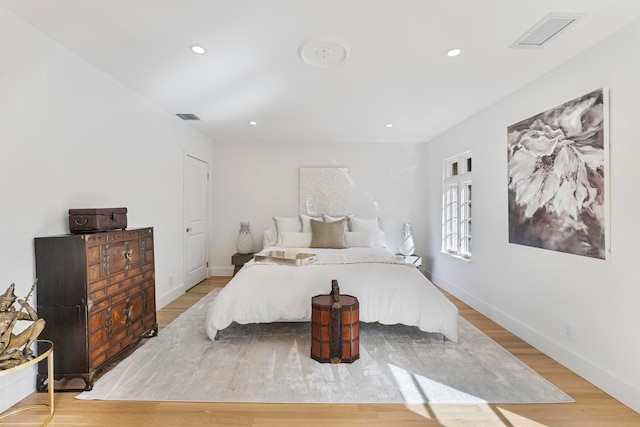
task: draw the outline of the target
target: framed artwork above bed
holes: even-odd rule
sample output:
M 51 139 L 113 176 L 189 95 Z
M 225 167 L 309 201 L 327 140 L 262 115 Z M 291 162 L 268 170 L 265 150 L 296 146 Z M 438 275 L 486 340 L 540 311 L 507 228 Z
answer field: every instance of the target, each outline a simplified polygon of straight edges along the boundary
M 351 181 L 346 167 L 301 167 L 299 170 L 299 213 L 311 216 L 321 216 L 322 214 L 333 215 L 346 215 L 349 211 Z

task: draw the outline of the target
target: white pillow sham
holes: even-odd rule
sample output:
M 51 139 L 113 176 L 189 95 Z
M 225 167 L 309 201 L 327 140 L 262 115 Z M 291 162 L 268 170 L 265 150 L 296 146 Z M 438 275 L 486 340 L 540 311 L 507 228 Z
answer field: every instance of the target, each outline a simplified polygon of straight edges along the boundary
M 379 229 L 378 230 L 374 232 L 374 246 L 377 247 L 386 248 L 385 234 L 383 230 Z
M 335 222 L 340 221 L 344 219 L 344 231 L 345 233 L 350 231 L 348 223 L 348 217 L 346 216 L 331 216 L 323 213 L 322 217 L 324 222 Z
M 332 222 L 339 221 L 345 218 L 347 218 L 347 216 L 333 216 L 325 214 L 323 214 L 322 217 L 325 222 Z
M 346 246 L 350 248 L 353 247 L 363 247 L 370 248 L 375 247 L 374 232 L 347 232 L 345 234 Z
M 355 217 L 353 214 L 348 216 L 351 231 L 367 231 L 374 232 L 379 229 L 379 221 L 378 217 L 370 218 L 365 218 Z
M 299 217 L 290 217 L 274 216 L 273 218 L 278 234 L 285 232 L 300 232 L 302 229 L 302 225 Z
M 288 248 L 309 248 L 311 244 L 312 238 L 312 232 L 288 232 L 286 231 L 279 234 L 277 241 L 277 246 Z
M 303 214 L 301 214 L 300 217 L 302 224 L 302 232 L 309 232 L 309 234 L 312 230 L 311 229 L 310 221 L 311 219 L 318 220 L 322 221 L 323 220 L 322 216 L 316 217 Z
M 385 237 L 384 232 L 380 229 L 378 217 L 370 218 L 364 218 L 356 217 L 353 215 L 349 215 L 348 218 L 349 218 L 350 230 L 353 232 L 372 232 L 374 235 L 374 245 L 377 247 L 386 247 L 385 241 Z
M 275 226 L 272 226 L 264 231 L 263 234 L 263 247 L 267 247 L 274 246 L 277 244 L 277 230 Z
M 283 232 L 278 237 L 276 242 L 273 243 L 278 245 L 277 246 L 285 248 L 309 248 L 311 244 L 313 235 L 311 232 Z M 345 239 L 346 247 L 365 247 L 370 248 L 375 247 L 374 232 L 345 232 Z
M 263 247 L 276 246 L 295 248 L 306 248 L 310 247 L 312 237 L 310 221 L 311 219 L 329 222 L 338 221 L 346 217 L 339 217 L 324 215 L 321 217 L 314 217 L 302 214 L 298 217 L 283 217 L 277 216 L 273 217 L 274 225 L 263 232 Z M 345 239 L 347 247 L 386 247 L 384 233 L 379 227 L 379 220 L 377 217 L 373 218 L 362 218 L 348 215 L 349 227 L 345 228 Z

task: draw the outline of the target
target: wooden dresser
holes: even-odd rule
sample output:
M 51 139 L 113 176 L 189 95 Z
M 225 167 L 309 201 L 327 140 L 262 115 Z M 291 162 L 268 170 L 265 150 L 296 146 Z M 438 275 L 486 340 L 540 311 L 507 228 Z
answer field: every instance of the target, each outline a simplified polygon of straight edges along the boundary
M 157 335 L 158 329 L 156 316 L 153 227 L 82 234 L 77 234 L 35 238 L 35 253 L 37 285 L 37 314 L 47 322 L 40 338 L 54 342 L 54 368 L 56 379 L 79 377 L 85 381 L 85 390 L 92 390 L 95 373 L 144 337 Z M 46 391 L 46 366 L 40 366 L 37 382 L 37 391 Z

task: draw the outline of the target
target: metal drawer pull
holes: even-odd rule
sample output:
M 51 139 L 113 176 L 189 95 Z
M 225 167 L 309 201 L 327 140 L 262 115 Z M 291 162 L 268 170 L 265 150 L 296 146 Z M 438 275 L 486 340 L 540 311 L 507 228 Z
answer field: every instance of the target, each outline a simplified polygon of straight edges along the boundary
M 83 226 L 87 224 L 88 222 L 88 218 L 76 218 L 74 222 L 75 222 L 75 224 L 79 226 Z
M 133 306 L 132 307 L 131 302 L 130 298 L 125 299 L 126 307 L 123 311 L 125 318 L 125 323 L 127 327 L 130 327 L 131 323 L 131 317 Z
M 106 315 L 105 324 L 107 335 L 110 339 L 111 338 L 112 332 L 111 330 L 112 326 L 112 307 L 108 307 Z

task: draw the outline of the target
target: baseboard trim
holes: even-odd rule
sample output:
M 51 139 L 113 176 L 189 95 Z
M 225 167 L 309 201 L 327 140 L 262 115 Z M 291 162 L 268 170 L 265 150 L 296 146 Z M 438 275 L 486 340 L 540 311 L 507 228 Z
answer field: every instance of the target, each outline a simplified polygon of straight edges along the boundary
M 224 267 L 211 267 L 209 270 L 209 276 L 216 276 L 229 277 L 233 275 L 234 267 L 232 266 L 226 266 Z
M 522 323 L 516 319 L 439 276 L 434 276 L 430 271 L 424 270 L 425 275 L 435 284 L 451 294 L 537 349 L 602 390 L 633 410 L 640 413 L 640 391 L 631 384 L 593 361 L 575 352 L 548 336 Z
M 31 394 L 35 391 L 35 384 L 37 372 L 37 366 L 32 366 L 3 377 L 2 384 L 0 388 L 0 413 L 2 413 Z
M 161 295 L 157 295 L 156 302 L 157 306 L 157 310 L 158 310 L 165 306 L 179 297 L 185 293 L 184 284 L 173 288 L 166 292 Z

